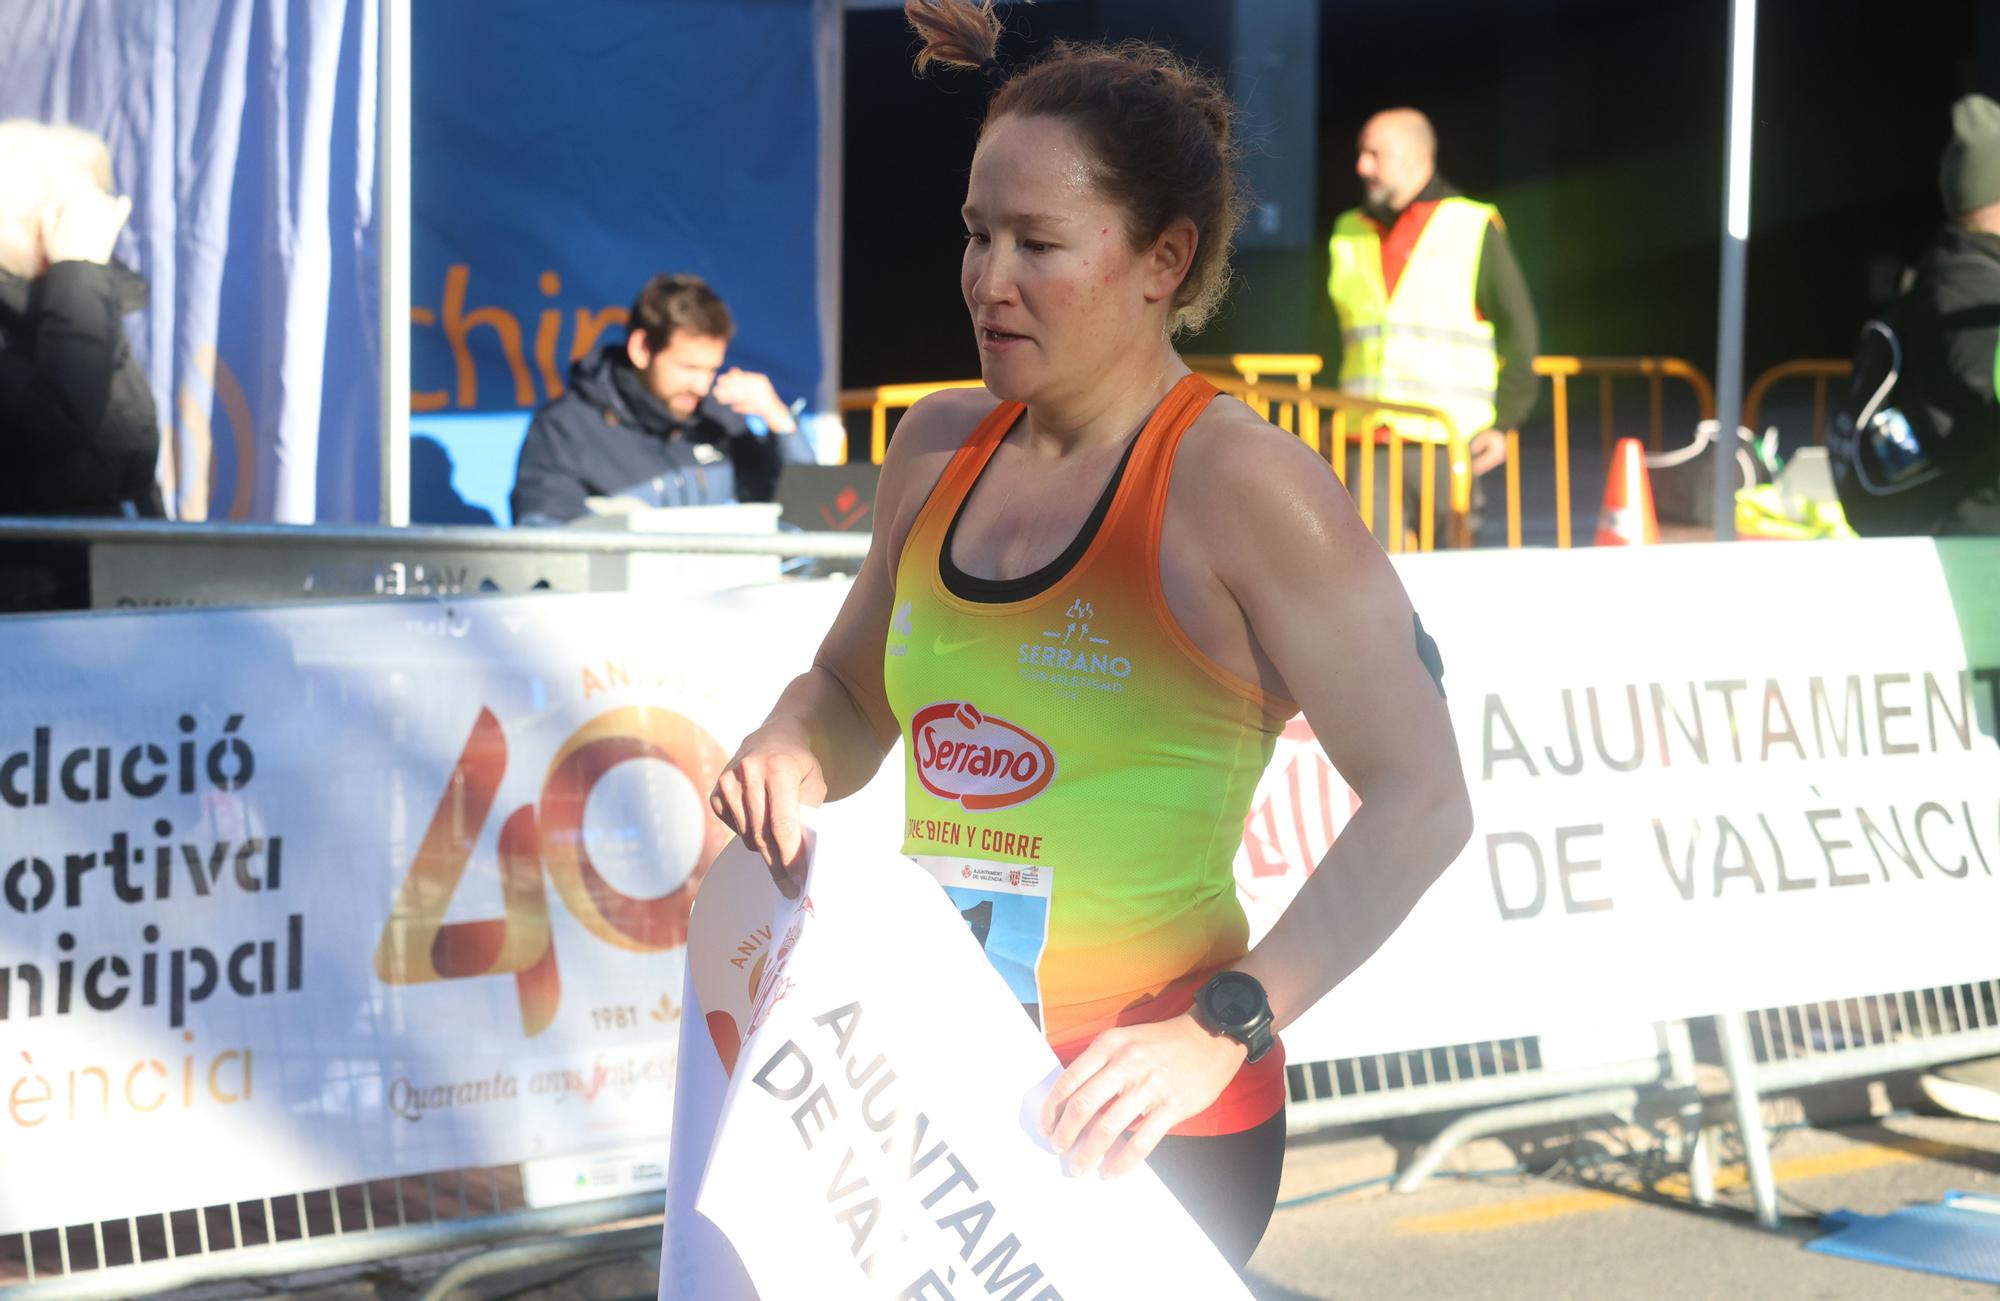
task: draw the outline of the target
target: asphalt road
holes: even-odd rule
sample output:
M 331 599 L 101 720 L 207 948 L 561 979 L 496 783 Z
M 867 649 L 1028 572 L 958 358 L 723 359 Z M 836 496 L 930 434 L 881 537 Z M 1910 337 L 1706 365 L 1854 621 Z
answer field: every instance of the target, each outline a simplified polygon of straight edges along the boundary
M 1874 1215 L 1941 1198 L 1949 1190 L 2000 1193 L 2000 1125 L 1930 1116 L 1895 1116 L 1872 1125 L 1830 1131 L 1801 1129 L 1779 1135 L 1772 1150 L 1786 1226 L 1777 1234 L 1756 1227 L 1740 1167 L 1724 1167 L 1718 1179 L 1718 1209 L 1706 1212 L 1689 1203 L 1684 1179 L 1601 1147 L 1596 1162 L 1540 1174 L 1437 1180 L 1409 1196 L 1372 1189 L 1280 1210 L 1252 1264 L 1260 1301 L 1473 1295 L 1493 1301 L 1620 1297 L 1755 1297 L 1763 1301 L 1840 1301 L 1894 1297 L 1993 1297 L 1993 1288 L 1823 1255 L 1806 1250 L 1821 1212 L 1841 1208 Z M 1297 1145 L 1289 1157 L 1283 1197 L 1297 1198 L 1340 1185 L 1353 1164 L 1342 1152 Z

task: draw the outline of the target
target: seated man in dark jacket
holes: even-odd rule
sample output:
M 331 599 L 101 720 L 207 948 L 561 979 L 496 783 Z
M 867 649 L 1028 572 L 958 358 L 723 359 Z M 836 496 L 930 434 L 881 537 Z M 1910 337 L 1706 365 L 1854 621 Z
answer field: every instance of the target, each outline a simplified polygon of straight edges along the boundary
M 704 281 L 692 275 L 661 275 L 648 282 L 631 309 L 627 340 L 580 359 L 572 366 L 569 391 L 536 414 L 521 450 L 511 502 L 515 525 L 543 525 L 569 521 L 587 513 L 586 497 L 632 497 L 658 507 L 772 500 L 782 463 L 811 460 L 792 409 L 780 400 L 767 376 L 738 369 L 720 370 L 734 327 L 726 306 Z

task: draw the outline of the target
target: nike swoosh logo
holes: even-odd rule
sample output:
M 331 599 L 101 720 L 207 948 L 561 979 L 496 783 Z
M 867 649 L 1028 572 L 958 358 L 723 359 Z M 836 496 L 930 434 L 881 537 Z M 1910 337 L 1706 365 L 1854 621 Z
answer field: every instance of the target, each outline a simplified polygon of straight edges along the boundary
M 984 638 L 972 638 L 963 640 L 947 642 L 940 636 L 934 638 L 932 650 L 933 654 L 941 656 L 950 655 L 984 640 Z

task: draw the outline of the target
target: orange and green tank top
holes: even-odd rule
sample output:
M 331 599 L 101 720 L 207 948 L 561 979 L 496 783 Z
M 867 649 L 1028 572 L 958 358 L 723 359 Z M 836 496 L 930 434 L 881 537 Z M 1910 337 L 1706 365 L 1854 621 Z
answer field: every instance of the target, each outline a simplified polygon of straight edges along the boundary
M 1251 797 L 1272 753 L 1276 734 L 1264 722 L 1292 708 L 1219 666 L 1195 646 L 1168 610 L 1161 583 L 1159 545 L 1171 469 L 1181 439 L 1216 391 L 1192 374 L 1176 385 L 1137 434 L 1083 529 L 1062 557 L 1019 580 L 984 580 L 959 572 L 949 552 L 963 503 L 1024 407 L 1004 402 L 984 420 L 950 461 L 902 546 L 884 664 L 887 695 L 905 739 L 906 852 L 937 877 L 1063 1061 L 1072 1060 L 1104 1028 L 1178 1016 L 1207 977 L 1246 955 L 1249 931 L 1234 885 L 1233 864 Z M 1267 1120 L 1285 1104 L 1283 1053 L 1275 1050 L 1243 1070 L 1213 1106 L 1173 1130 L 1186 1136 L 1236 1133 Z

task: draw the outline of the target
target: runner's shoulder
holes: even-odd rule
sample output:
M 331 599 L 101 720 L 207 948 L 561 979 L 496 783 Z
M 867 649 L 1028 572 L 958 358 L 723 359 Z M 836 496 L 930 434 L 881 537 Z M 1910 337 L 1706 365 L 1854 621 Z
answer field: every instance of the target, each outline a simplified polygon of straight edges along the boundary
M 1192 495 L 1205 514 L 1263 510 L 1276 501 L 1301 501 L 1329 505 L 1331 499 L 1344 495 L 1329 463 L 1295 435 L 1282 430 L 1230 395 L 1221 394 L 1213 399 L 1184 437 L 1177 459 L 1176 485 L 1186 484 L 1199 490 Z
M 878 495 L 878 505 L 893 506 L 907 493 L 912 503 L 927 499 L 953 454 L 966 442 L 975 428 L 999 403 L 985 387 L 941 390 L 921 398 L 904 413 L 890 437 Z
M 929 454 L 955 452 L 979 425 L 999 404 L 999 400 L 985 387 L 938 390 L 919 399 L 903 414 L 890 441 L 889 464 L 893 464 L 899 455 L 904 459 Z
M 1381 561 L 1381 550 L 1359 518 L 1346 490 L 1325 458 L 1293 434 L 1281 430 L 1232 397 L 1217 396 L 1185 435 L 1174 469 L 1168 511 L 1184 538 L 1193 539 L 1214 571 L 1232 590 L 1273 581 L 1282 574 L 1286 583 L 1320 584 L 1366 571 Z

